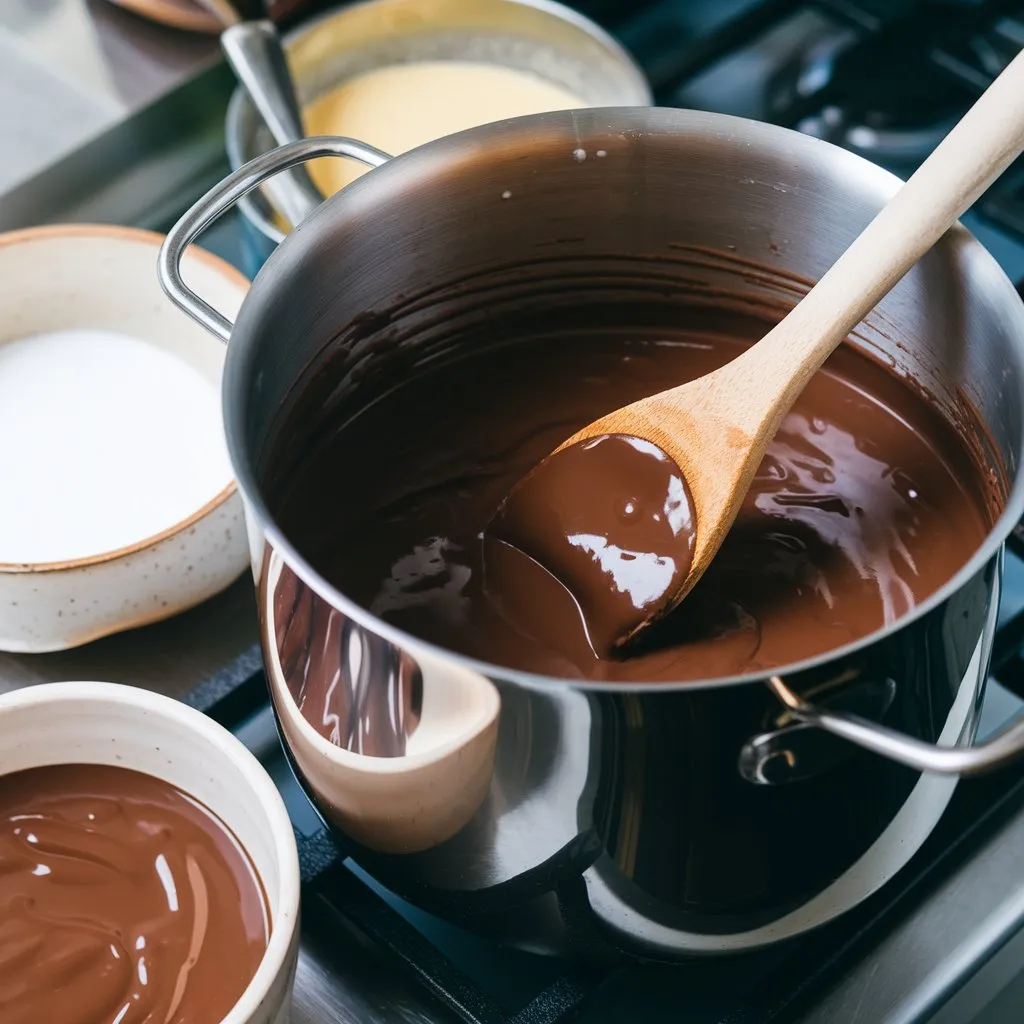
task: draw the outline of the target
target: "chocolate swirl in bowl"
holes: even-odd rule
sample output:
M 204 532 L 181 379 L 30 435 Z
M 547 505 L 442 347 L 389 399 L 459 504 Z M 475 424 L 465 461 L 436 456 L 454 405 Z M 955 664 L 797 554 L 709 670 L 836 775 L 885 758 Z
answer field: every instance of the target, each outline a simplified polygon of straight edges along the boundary
M 0 778 L 0 1018 L 8 1024 L 94 1024 L 102 1020 L 124 1024 L 220 1024 L 255 975 L 269 941 L 270 922 L 266 896 L 248 855 L 225 825 L 198 801 L 170 784 L 140 772 L 102 765 L 59 765 L 22 770 Z

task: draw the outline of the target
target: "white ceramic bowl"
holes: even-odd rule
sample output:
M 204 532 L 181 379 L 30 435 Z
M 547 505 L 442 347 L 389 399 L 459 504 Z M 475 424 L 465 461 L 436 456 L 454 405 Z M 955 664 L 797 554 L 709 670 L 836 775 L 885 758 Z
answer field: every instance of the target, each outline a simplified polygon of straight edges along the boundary
M 203 714 L 175 700 L 136 687 L 98 682 L 65 682 L 28 687 L 0 696 L 0 775 L 53 764 L 101 764 L 130 768 L 166 781 L 198 799 L 225 822 L 251 856 L 270 903 L 272 926 L 270 942 L 254 978 L 222 1024 L 287 1024 L 298 953 L 300 882 L 297 848 L 288 814 L 275 785 L 254 756 L 231 734 Z
M 124 542 L 71 559 L 41 559 L 28 562 L 5 561 L 0 542 L 0 650 L 39 653 L 72 647 L 118 631 L 159 620 L 197 604 L 225 588 L 247 568 L 248 556 L 241 502 L 227 463 L 223 479 L 188 515 L 169 514 L 166 526 L 153 534 L 125 537 Z M 126 335 L 175 354 L 201 373 L 219 391 L 225 347 L 177 310 L 163 294 L 153 272 L 162 235 L 120 227 L 77 225 L 28 229 L 0 236 L 0 346 L 26 336 L 79 329 L 101 330 Z M 186 275 L 224 314 L 234 316 L 249 286 L 244 276 L 222 260 L 193 247 L 186 259 Z M 68 518 L 83 514 L 71 494 L 65 504 Z M 20 500 L 8 490 L 4 500 Z M 103 497 L 93 495 L 91 508 Z M 71 422 L 60 429 L 75 430 Z

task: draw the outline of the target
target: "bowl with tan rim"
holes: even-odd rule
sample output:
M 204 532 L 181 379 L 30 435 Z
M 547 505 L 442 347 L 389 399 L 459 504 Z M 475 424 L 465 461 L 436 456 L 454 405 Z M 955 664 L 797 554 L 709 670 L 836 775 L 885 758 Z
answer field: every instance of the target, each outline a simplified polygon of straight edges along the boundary
M 86 899 L 76 910 L 56 901 L 57 916 L 29 920 L 13 911 L 7 924 L 45 942 L 19 968 L 29 984 L 12 985 L 18 958 L 0 964 L 0 1017 L 26 1019 L 25 1010 L 86 998 L 105 1020 L 120 1019 L 130 1004 L 164 1008 L 174 988 L 178 1006 L 192 1009 L 165 1019 L 194 1021 L 196 1006 L 209 1006 L 211 977 L 226 1011 L 216 1014 L 217 1024 L 287 1024 L 298 956 L 300 908 L 300 871 L 295 836 L 284 802 L 265 768 L 237 738 L 204 714 L 173 699 L 138 687 L 103 682 L 75 681 L 25 687 L 0 696 L 0 844 L 12 858 L 5 884 L 31 899 L 31 881 L 24 870 L 34 853 L 41 863 L 31 875 L 47 874 L 56 891 Z M 222 944 L 227 935 L 238 941 L 240 930 L 221 927 L 236 913 L 239 874 L 231 874 L 223 850 L 232 851 L 236 870 L 262 893 L 262 912 L 244 924 L 254 949 Z M 175 852 L 174 831 L 160 811 L 191 803 L 218 846 L 207 848 L 192 838 Z M 48 801 L 26 796 L 26 774 L 72 768 L 65 801 L 51 788 Z M 117 894 L 116 868 L 128 862 L 132 870 L 120 873 L 135 902 L 95 917 L 96 892 Z M 18 836 L 18 817 L 9 813 L 19 802 L 31 808 L 36 835 Z M 173 918 L 192 931 L 192 943 L 184 948 L 169 930 Z M 45 976 L 56 987 L 57 970 L 64 991 L 51 994 L 35 991 L 31 982 Z M 176 972 L 180 956 L 194 956 L 187 970 Z M 153 803 L 145 800 L 153 784 L 163 790 Z M 163 888 L 170 909 L 152 900 Z M 87 807 L 103 810 L 83 822 Z M 63 1014 L 46 1014 L 47 1021 L 67 1020 Z M 54 966 L 56 952 L 73 953 Z M 74 1019 L 94 1019 L 86 1009 Z M 126 957 L 131 970 L 117 970 Z M 111 791 L 112 773 L 121 776 Z M 143 812 L 133 819 L 133 805 Z
M 61 650 L 181 612 L 224 589 L 245 570 L 248 559 L 242 508 L 225 449 L 218 402 L 225 347 L 182 316 L 162 293 L 151 273 L 162 235 L 112 226 L 75 225 L 33 228 L 0 235 L 0 474 L 5 498 L 0 516 L 0 649 L 19 653 Z M 214 304 L 226 312 L 237 311 L 248 288 L 246 277 L 218 257 L 193 249 L 186 272 L 214 296 Z

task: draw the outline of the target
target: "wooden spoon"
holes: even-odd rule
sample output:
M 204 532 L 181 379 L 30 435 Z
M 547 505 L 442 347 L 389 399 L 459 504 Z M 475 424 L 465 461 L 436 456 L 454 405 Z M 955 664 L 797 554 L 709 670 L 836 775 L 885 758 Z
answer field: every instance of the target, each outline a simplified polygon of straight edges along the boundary
M 576 598 L 585 615 L 601 602 L 585 591 L 612 583 L 616 607 L 603 609 L 605 622 L 588 622 L 595 651 L 607 640 L 613 648 L 626 642 L 678 604 L 705 572 L 733 523 L 772 438 L 808 381 L 849 333 L 1001 173 L 1024 148 L 1024 53 L 1018 55 L 930 156 L 804 298 L 776 327 L 736 359 L 708 375 L 643 399 L 600 418 L 573 435 L 511 492 L 487 532 L 545 566 Z M 617 434 L 653 443 L 677 465 L 688 488 L 695 521 L 682 519 L 680 567 L 656 597 L 639 586 L 632 597 L 599 554 L 591 554 L 598 543 L 606 546 L 607 529 L 589 529 L 585 522 L 568 544 L 558 521 L 578 523 L 595 514 L 592 496 L 581 497 L 586 469 L 575 454 L 590 447 L 578 443 Z M 629 452 L 624 449 L 595 465 L 608 478 Z M 551 481 L 570 446 L 576 462 L 563 463 L 574 478 Z M 662 536 L 662 549 L 648 555 L 649 565 L 671 561 Z M 635 478 L 642 482 L 660 471 L 652 464 Z M 542 495 L 543 514 L 523 506 Z M 664 529 L 663 518 L 656 514 L 647 526 Z M 635 550 L 627 552 L 629 572 L 635 572 Z

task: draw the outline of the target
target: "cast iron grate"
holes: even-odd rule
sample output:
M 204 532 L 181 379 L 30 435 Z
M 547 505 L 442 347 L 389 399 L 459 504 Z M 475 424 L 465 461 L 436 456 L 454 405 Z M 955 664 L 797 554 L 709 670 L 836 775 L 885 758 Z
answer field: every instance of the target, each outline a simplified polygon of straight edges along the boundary
M 654 88 L 657 101 L 665 105 L 693 105 L 765 119 L 847 145 L 906 177 L 963 112 L 1024 46 L 1024 0 L 671 0 L 637 6 L 579 3 L 604 21 L 637 57 Z M 1020 162 L 988 192 L 976 209 L 984 218 L 1001 229 L 1024 239 L 1024 162 Z M 727 65 L 736 76 L 754 75 L 744 99 L 736 99 L 734 85 L 718 74 Z M 690 88 L 709 71 L 717 86 Z M 763 73 L 750 70 L 764 64 Z

